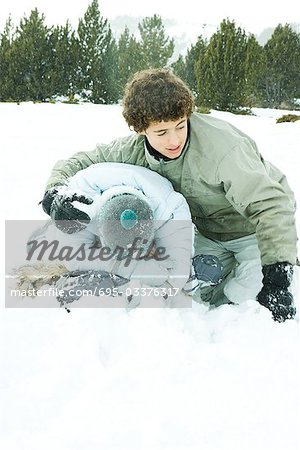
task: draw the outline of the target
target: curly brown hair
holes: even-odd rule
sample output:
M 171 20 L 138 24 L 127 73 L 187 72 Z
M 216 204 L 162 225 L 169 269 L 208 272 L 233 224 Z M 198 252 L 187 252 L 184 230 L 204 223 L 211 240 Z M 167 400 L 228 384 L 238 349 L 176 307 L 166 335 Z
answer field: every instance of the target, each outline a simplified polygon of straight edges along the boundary
M 168 69 L 149 69 L 136 72 L 131 80 L 126 85 L 122 102 L 123 106 L 123 115 L 128 125 L 137 132 L 142 132 L 146 130 L 150 124 L 163 121 L 174 121 L 185 116 L 189 117 L 192 113 L 194 109 L 194 99 L 191 91 L 183 81 Z

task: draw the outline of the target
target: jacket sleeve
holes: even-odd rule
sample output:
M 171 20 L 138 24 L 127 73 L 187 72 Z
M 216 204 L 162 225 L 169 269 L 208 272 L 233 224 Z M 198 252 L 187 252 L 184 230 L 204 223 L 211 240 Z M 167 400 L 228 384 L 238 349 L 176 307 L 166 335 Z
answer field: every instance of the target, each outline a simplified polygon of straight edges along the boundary
M 250 221 L 256 227 L 256 235 L 263 265 L 286 261 L 295 264 L 297 255 L 297 238 L 295 220 L 295 199 L 284 175 L 276 168 L 262 158 L 258 151 L 254 142 L 245 139 L 223 158 L 218 168 L 217 174 L 218 182 L 223 182 L 226 198 L 238 212 Z
M 47 182 L 46 187 L 46 191 L 52 187 L 65 184 L 66 180 L 74 175 L 79 171 L 86 168 L 91 165 L 97 163 L 105 161 L 105 155 L 104 146 L 97 146 L 95 150 L 88 152 L 79 152 L 67 160 L 61 160 L 57 161 L 53 168 L 50 176 Z
M 119 162 L 138 163 L 138 161 L 131 161 L 131 159 L 138 159 L 138 152 L 134 151 L 134 150 L 137 145 L 137 135 L 130 135 L 125 137 L 117 139 L 108 144 L 98 144 L 95 149 L 89 152 L 79 152 L 66 160 L 59 160 L 54 166 L 46 185 L 46 189 L 59 185 L 65 184 L 66 180 L 74 175 L 79 171 L 86 168 L 95 163 L 108 162 Z

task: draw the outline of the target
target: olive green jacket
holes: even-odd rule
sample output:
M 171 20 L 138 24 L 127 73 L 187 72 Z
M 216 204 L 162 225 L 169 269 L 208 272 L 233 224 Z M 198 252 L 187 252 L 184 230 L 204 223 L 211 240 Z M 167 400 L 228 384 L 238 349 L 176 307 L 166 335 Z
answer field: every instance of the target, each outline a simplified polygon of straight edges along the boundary
M 46 188 L 64 183 L 67 178 L 94 163 L 105 162 L 123 162 L 148 167 L 170 180 L 175 190 L 184 195 L 190 207 L 194 223 L 201 234 L 209 238 L 224 241 L 235 239 L 254 233 L 257 237 L 263 265 L 286 261 L 296 264 L 297 242 L 295 219 L 295 199 L 284 175 L 274 166 L 262 158 L 254 141 L 242 132 L 227 122 L 205 115 L 193 113 L 190 119 L 189 139 L 180 157 L 167 161 L 155 159 L 146 149 L 144 137 L 136 134 L 115 140 L 108 144 L 98 145 L 94 151 L 78 153 L 68 160 L 56 162 Z

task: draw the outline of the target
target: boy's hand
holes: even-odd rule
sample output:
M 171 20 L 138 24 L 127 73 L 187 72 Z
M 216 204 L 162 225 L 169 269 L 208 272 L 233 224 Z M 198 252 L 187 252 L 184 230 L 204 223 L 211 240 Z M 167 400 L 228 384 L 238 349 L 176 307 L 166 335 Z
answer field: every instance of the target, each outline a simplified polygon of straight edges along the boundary
M 263 274 L 263 286 L 257 297 L 257 301 L 263 306 L 269 309 L 272 313 L 274 321 L 283 322 L 288 319 L 293 319 L 296 313 L 296 309 L 293 305 L 293 295 L 288 291 L 288 287 L 290 286 L 293 274 L 293 266 L 287 262 L 279 262 L 274 264 L 263 266 L 262 270 Z
M 269 309 L 272 313 L 273 319 L 278 322 L 283 322 L 288 319 L 293 319 L 296 313 L 296 309 L 293 305 L 293 297 L 291 293 L 285 288 L 281 289 L 275 286 L 264 286 L 260 292 L 257 297 L 257 301 L 263 306 Z

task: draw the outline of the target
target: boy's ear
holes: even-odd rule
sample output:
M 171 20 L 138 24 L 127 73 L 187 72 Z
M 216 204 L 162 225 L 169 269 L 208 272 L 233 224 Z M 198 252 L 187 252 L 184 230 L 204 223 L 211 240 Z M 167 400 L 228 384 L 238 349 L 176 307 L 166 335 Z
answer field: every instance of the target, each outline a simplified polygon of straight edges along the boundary
M 146 131 L 142 131 L 137 133 L 140 135 L 146 135 L 147 134 Z

